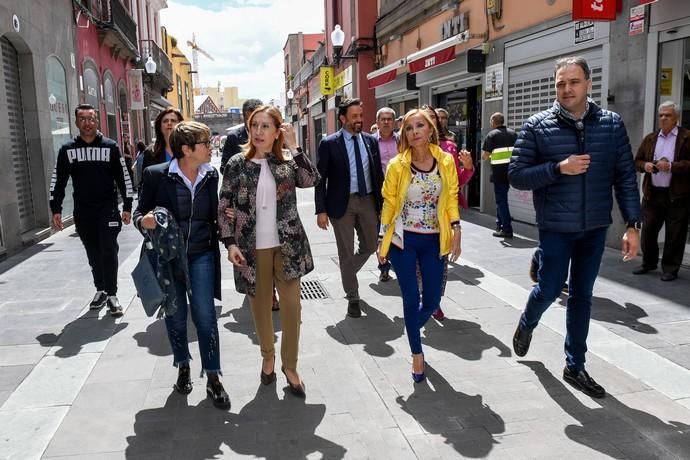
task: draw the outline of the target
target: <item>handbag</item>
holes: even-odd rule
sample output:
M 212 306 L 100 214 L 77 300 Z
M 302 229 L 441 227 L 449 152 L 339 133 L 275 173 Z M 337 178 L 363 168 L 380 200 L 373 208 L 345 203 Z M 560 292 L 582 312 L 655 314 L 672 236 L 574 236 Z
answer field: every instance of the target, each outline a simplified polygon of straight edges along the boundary
M 131 274 L 136 288 L 137 293 L 141 300 L 147 316 L 152 317 L 164 302 L 166 296 L 160 285 L 155 271 L 153 267 L 147 246 L 151 244 L 147 237 L 144 243 L 144 248 L 137 264 Z

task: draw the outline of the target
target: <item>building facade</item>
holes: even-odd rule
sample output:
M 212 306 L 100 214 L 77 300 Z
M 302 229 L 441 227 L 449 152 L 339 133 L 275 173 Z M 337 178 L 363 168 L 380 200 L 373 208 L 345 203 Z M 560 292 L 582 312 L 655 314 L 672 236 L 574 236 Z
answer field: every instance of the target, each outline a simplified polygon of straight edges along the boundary
M 172 64 L 172 90 L 167 93 L 166 99 L 172 106 L 177 108 L 182 114 L 185 120 L 190 120 L 194 117 L 193 94 L 192 64 L 183 52 L 177 46 L 177 38 L 168 34 L 164 26 L 163 28 L 162 35 L 165 39 L 165 47 L 166 53 Z
M 0 232 L 0 258 L 17 251 L 48 234 L 50 215 L 48 204 L 49 182 L 59 146 L 76 133 L 73 110 L 79 102 L 77 60 L 74 51 L 75 30 L 74 13 L 71 0 L 42 0 L 34 2 L 19 0 L 8 0 L 0 3 L 0 17 L 5 18 L 0 24 L 0 49 L 2 70 L 0 74 L 0 143 L 3 153 L 0 157 Z M 65 209 L 71 208 L 71 203 L 65 202 Z
M 239 97 L 239 89 L 236 87 L 222 87 L 219 81 L 217 87 L 200 87 L 198 93 L 200 95 L 206 95 L 210 97 L 221 112 L 226 112 L 233 108 L 241 107 L 245 100 Z

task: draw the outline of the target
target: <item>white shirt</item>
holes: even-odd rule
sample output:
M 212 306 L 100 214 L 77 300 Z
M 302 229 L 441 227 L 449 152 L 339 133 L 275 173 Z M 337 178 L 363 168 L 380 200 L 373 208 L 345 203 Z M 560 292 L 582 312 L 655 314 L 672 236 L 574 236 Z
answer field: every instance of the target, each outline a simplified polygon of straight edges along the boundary
M 204 163 L 198 168 L 197 175 L 193 184 L 181 170 L 178 161 L 175 157 L 170 163 L 169 169 L 169 173 L 174 173 L 181 177 L 184 183 L 190 191 L 193 197 L 194 195 L 196 186 L 201 182 L 206 175 L 214 169 L 209 163 Z
M 268 159 L 252 159 L 251 161 L 261 166 L 261 170 L 257 186 L 256 197 L 256 249 L 266 249 L 280 246 L 277 225 L 277 196 L 276 183 L 268 164 Z

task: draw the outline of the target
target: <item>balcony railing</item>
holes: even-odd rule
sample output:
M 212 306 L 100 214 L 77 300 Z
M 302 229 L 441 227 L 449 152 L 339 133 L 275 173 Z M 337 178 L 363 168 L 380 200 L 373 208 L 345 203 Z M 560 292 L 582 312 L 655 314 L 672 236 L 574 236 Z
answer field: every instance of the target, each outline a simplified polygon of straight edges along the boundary
M 155 78 L 154 79 L 158 81 L 160 88 L 166 89 L 172 85 L 172 64 L 169 58 L 157 44 L 152 40 L 140 40 L 140 46 L 142 62 L 144 65 L 150 55 L 157 65 Z
M 127 49 L 131 55 L 135 56 L 137 51 L 136 24 L 128 12 L 122 4 L 120 0 L 92 0 L 90 3 L 90 11 L 96 20 L 96 25 L 99 31 L 104 37 L 106 43 L 119 49 Z

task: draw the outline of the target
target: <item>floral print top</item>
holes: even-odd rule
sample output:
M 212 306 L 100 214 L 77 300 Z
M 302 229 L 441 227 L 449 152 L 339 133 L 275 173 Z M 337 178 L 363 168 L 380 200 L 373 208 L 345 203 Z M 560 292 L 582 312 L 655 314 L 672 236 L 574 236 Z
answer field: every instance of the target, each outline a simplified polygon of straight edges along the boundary
M 410 231 L 418 233 L 439 233 L 439 227 L 437 207 L 442 187 L 442 182 L 435 159 L 430 171 L 422 171 L 411 165 L 412 175 L 406 198 L 401 213 L 403 228 L 406 231 Z
M 262 166 L 245 158 L 244 153 L 237 153 L 229 160 L 225 168 L 219 203 L 218 218 L 221 239 L 226 247 L 236 244 L 247 261 L 242 267 L 233 266 L 235 286 L 238 292 L 254 296 L 256 292 L 256 210 L 257 187 Z M 286 160 L 281 161 L 271 153 L 267 155 L 267 164 L 275 180 L 276 190 L 276 217 L 283 264 L 283 277 L 288 280 L 302 277 L 313 270 L 314 266 L 309 243 L 298 213 L 296 195 L 296 187 L 307 188 L 315 186 L 320 181 L 320 176 L 316 168 L 305 154 L 298 154 L 292 157 L 285 151 Z M 229 207 L 233 208 L 235 212 L 233 219 L 227 217 L 224 210 Z

